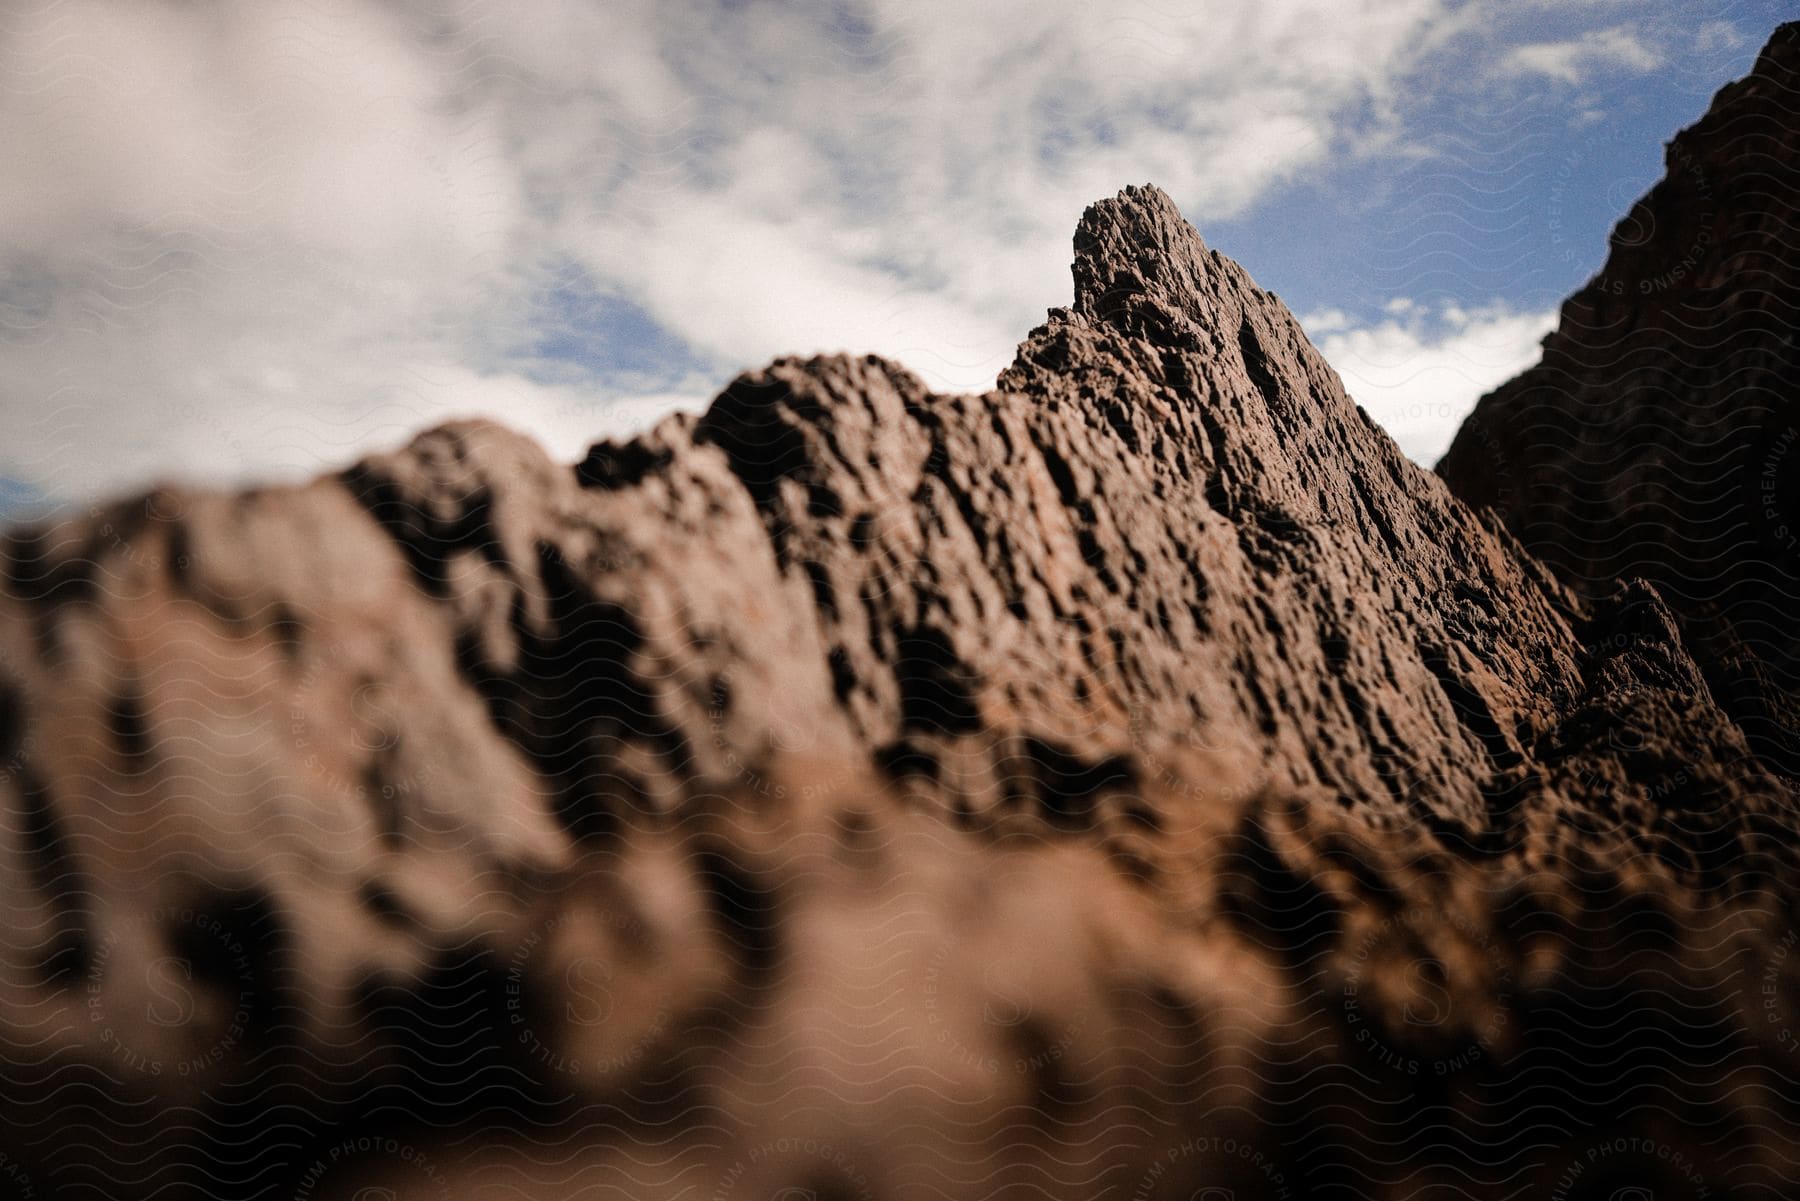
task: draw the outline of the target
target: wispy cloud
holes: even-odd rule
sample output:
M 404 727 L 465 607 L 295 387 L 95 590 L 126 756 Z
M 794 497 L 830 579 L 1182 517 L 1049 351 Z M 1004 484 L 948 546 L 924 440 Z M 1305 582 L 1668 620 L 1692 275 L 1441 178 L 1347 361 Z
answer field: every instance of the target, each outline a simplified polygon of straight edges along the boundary
M 1620 26 L 1607 29 L 1590 31 L 1578 37 L 1566 40 L 1533 43 L 1516 47 L 1502 59 L 1502 71 L 1518 75 L 1535 75 L 1574 85 L 1584 84 L 1597 72 L 1613 71 L 1644 72 L 1655 70 L 1663 64 L 1664 56 L 1630 29 Z
M 210 480 L 312 472 L 452 414 L 488 413 L 533 432 L 566 457 L 618 423 L 704 400 L 731 372 L 785 352 L 876 351 L 900 358 L 940 389 L 984 388 L 1046 307 L 1067 300 L 1068 237 L 1084 205 L 1128 182 L 1157 181 L 1202 225 L 1242 215 L 1285 185 L 1322 181 L 1344 156 L 1402 153 L 1417 73 L 1450 62 L 1479 9 L 1442 0 L 1295 0 L 1277 5 L 914 0 L 821 0 L 798 4 L 463 0 L 261 0 L 29 0 L 0 14 L 0 471 L 65 498 L 126 488 L 165 473 Z M 1629 53 L 1603 36 L 1568 62 Z

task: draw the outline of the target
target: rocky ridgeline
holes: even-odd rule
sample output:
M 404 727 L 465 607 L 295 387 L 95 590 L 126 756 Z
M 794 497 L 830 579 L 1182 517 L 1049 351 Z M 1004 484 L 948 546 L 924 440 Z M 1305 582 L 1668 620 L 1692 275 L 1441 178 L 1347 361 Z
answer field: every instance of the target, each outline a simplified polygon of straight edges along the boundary
M 1542 362 L 1482 401 L 1438 468 L 1454 491 L 1472 504 L 1495 506 L 1530 551 L 1588 595 L 1604 595 L 1622 576 L 1647 578 L 1676 612 L 1715 699 L 1733 716 L 1759 753 L 1791 776 L 1800 771 L 1800 482 L 1800 114 L 1800 23 L 1778 29 L 1749 77 L 1722 89 L 1706 117 L 1667 146 L 1667 174 L 1616 227 L 1604 270 L 1564 304 L 1559 329 L 1546 340 Z
M 1074 302 L 1031 333 L 992 393 L 942 397 L 879 358 L 784 360 L 735 380 L 710 408 L 563 467 L 497 425 L 459 422 L 309 486 L 224 495 L 167 490 L 7 539 L 0 610 L 0 885 L 13 920 L 0 937 L 0 1186 L 24 1196 L 614 1196 L 720 1198 L 1346 1196 L 1784 1196 L 1800 1175 L 1800 957 L 1793 956 L 1796 813 L 1788 772 L 1793 632 L 1769 617 L 1791 580 L 1773 527 L 1740 522 L 1757 553 L 1708 560 L 1703 538 L 1751 469 L 1691 432 L 1755 441 L 1792 402 L 1790 229 L 1796 26 L 1671 151 L 1671 177 L 1633 212 L 1605 274 L 1573 300 L 1540 368 L 1486 400 L 1437 477 L 1410 464 L 1346 394 L 1283 305 L 1199 238 L 1163 193 L 1134 187 L 1089 209 L 1075 235 Z M 1635 291 L 1608 280 L 1680 271 L 1691 286 Z

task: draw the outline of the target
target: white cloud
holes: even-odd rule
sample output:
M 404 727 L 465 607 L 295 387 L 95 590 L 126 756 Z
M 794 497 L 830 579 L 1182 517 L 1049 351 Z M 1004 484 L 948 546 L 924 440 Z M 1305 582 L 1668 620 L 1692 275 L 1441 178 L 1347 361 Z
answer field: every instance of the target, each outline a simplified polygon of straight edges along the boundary
M 1351 328 L 1354 323 L 1350 315 L 1340 309 L 1333 308 L 1320 311 L 1310 315 L 1304 319 L 1304 326 L 1309 336 L 1315 339 L 1327 334 L 1341 331 Z
M 18 9 L 0 31 L 0 59 L 10 86 L 0 107 L 0 145 L 6 146 L 9 169 L 0 179 L 0 237 L 14 256 L 44 248 L 106 250 L 106 236 L 121 228 L 157 235 L 199 234 L 227 246 L 246 236 L 388 261 L 429 248 L 445 259 L 497 251 L 519 203 L 511 174 L 494 156 L 493 131 L 479 115 L 456 115 L 441 67 L 375 6 L 269 0 L 254 7 L 145 0 L 141 5 L 63 0 L 55 5 Z
M 1535 43 L 1514 48 L 1502 61 L 1502 72 L 1520 75 L 1538 75 L 1573 85 L 1583 84 L 1595 71 L 1618 70 L 1645 72 L 1657 69 L 1665 62 L 1663 55 L 1643 41 L 1636 33 L 1622 26 L 1591 31 L 1569 40 Z
M 529 429 L 571 458 L 617 414 L 702 402 L 733 372 L 780 354 L 846 349 L 891 354 L 943 389 L 984 388 L 1046 307 L 1067 301 L 1069 236 L 1084 206 L 1130 182 L 1156 181 L 1201 225 L 1243 215 L 1285 182 L 1320 179 L 1342 155 L 1406 153 L 1405 117 L 1418 72 L 1484 16 L 1450 0 L 1289 0 L 1285 3 L 1038 0 L 822 0 L 790 5 L 598 0 L 260 0 L 61 0 L 0 10 L 0 473 L 76 499 L 172 474 L 212 481 L 319 470 L 447 416 L 481 412 Z M 550 281 L 571 278 L 650 317 L 695 352 L 658 378 L 534 358 Z M 601 348 L 653 332 L 623 321 L 595 335 Z M 1567 62 L 1630 54 L 1602 37 Z
M 1067 300 L 1068 236 L 1085 205 L 1129 182 L 1156 180 L 1200 222 L 1239 214 L 1275 184 L 1327 159 L 1344 135 L 1338 119 L 1349 106 L 1385 95 L 1435 24 L 1449 20 L 1439 0 L 1365 0 L 1349 10 L 1318 0 L 1279 6 L 1001 3 L 978 6 L 879 0 L 856 9 L 861 24 L 781 20 L 774 9 L 752 6 L 725 27 L 695 28 L 679 14 L 664 16 L 663 57 L 705 78 L 715 114 L 697 119 L 728 144 L 701 167 L 679 155 L 626 165 L 622 184 L 602 197 L 573 197 L 565 213 L 568 241 L 600 278 L 641 300 L 658 319 L 729 360 L 754 360 L 782 350 L 874 350 L 903 358 L 938 388 L 983 389 L 1046 307 Z M 530 130 L 536 158 L 583 154 L 587 140 L 563 128 Z M 769 76 L 718 66 L 753 55 Z
M 1695 50 L 1702 56 L 1713 55 L 1722 52 L 1734 52 L 1747 47 L 1749 40 L 1733 22 L 1721 19 L 1704 22 L 1691 32 Z
M 1301 321 L 1343 380 L 1347 390 L 1392 436 L 1409 457 L 1428 466 L 1443 454 L 1461 423 L 1481 396 L 1538 361 L 1540 340 L 1556 325 L 1555 311 L 1520 313 L 1496 303 L 1472 311 L 1453 304 L 1432 307 L 1399 297 L 1385 309 L 1396 316 L 1371 326 L 1344 328 L 1343 314 L 1333 311 Z
M 320 2 L 245 5 L 67 1 L 9 11 L 0 26 L 0 142 L 10 163 L 0 185 L 0 444 L 12 448 L 4 467 L 68 498 L 129 487 L 166 474 L 217 480 L 334 467 L 375 441 L 394 441 L 445 410 L 438 390 L 413 386 L 463 362 L 464 324 L 470 308 L 517 285 L 505 264 L 526 201 L 491 114 L 462 107 L 441 61 L 378 5 Z

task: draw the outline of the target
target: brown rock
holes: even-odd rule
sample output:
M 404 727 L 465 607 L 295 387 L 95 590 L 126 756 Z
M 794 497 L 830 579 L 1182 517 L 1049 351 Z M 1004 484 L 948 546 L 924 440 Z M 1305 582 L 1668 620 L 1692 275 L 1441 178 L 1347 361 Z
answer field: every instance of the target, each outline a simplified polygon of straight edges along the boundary
M 1800 634 L 1792 618 L 1800 599 L 1800 368 L 1800 146 L 1800 22 L 1778 28 L 1750 76 L 1721 90 L 1707 115 L 1668 144 L 1667 174 L 1616 227 L 1603 271 L 1564 304 L 1559 329 L 1546 339 L 1542 363 L 1482 400 L 1437 469 L 1472 504 L 1494 506 L 1528 548 L 1577 588 L 1595 594 L 1632 575 L 1651 580 L 1677 613 L 1715 698 L 1737 719 L 1757 751 L 1788 776 L 1800 775 Z
M 313 486 L 220 496 L 167 491 L 8 541 L 0 609 L 0 882 L 16 922 L 0 945 L 1 1151 L 40 1195 L 348 1196 L 366 1184 L 410 1196 L 540 1195 L 926 1197 L 1417 1196 L 1439 1190 L 1604 1196 L 1651 1180 L 1684 1196 L 1773 1195 L 1793 1176 L 1799 971 L 1791 952 L 1793 798 L 1715 701 L 1671 610 L 1650 584 L 1565 587 L 1504 528 L 1411 464 L 1350 400 L 1282 304 L 1202 242 L 1160 191 L 1133 188 L 1090 208 L 1076 234 L 1075 302 L 1032 333 L 992 394 L 942 397 L 878 358 L 785 360 L 735 381 L 707 411 L 559 468 L 530 443 L 487 423 L 452 424 Z

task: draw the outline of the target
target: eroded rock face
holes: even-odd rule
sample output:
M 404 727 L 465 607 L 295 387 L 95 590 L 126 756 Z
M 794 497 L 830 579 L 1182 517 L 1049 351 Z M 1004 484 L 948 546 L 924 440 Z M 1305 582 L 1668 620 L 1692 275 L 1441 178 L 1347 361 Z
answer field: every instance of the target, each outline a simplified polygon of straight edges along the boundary
M 736 380 L 709 409 L 563 467 L 496 425 L 457 423 L 307 487 L 222 496 L 166 491 L 8 541 L 0 626 L 4 897 L 15 919 L 0 943 L 5 1172 L 35 1195 L 428 1196 L 625 1194 L 648 1197 L 1175 1197 L 1420 1196 L 1434 1189 L 1602 1197 L 1647 1181 L 1676 1196 L 1779 1195 L 1793 1176 L 1800 972 L 1792 952 L 1794 798 L 1717 703 L 1664 597 L 1642 582 L 1566 587 L 1500 524 L 1409 463 L 1352 403 L 1282 304 L 1200 240 L 1166 196 L 1147 187 L 1092 206 L 1076 233 L 1075 300 L 1030 335 L 992 394 L 942 397 L 878 358 L 785 360 Z
M 1800 634 L 1793 619 L 1800 592 L 1800 238 L 1800 22 L 1777 30 L 1750 76 L 1721 90 L 1706 117 L 1667 146 L 1667 174 L 1615 228 L 1606 267 L 1564 305 L 1558 330 L 1546 340 L 1542 363 L 1482 400 L 1437 469 L 1462 498 L 1497 509 L 1528 548 L 1578 588 L 1596 594 L 1627 575 L 1650 579 L 1677 613 L 1716 698 L 1735 716 L 1756 749 L 1788 776 L 1800 775 Z

